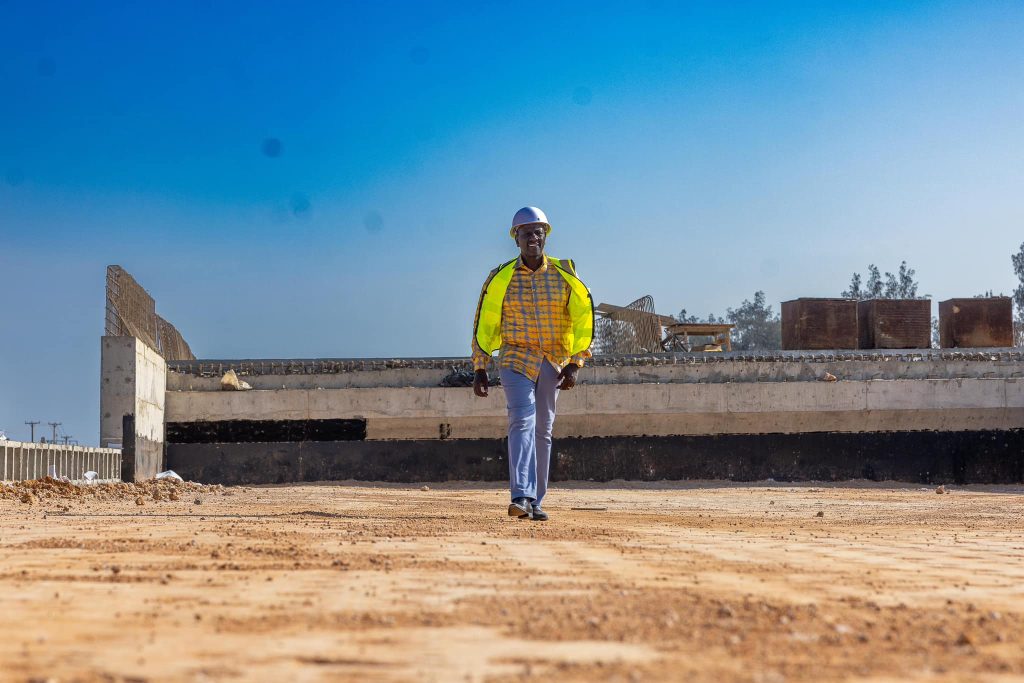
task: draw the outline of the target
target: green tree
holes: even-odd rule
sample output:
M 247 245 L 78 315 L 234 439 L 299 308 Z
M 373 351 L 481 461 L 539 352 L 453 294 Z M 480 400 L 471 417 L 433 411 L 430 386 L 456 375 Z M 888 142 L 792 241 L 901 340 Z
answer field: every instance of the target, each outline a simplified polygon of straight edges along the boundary
M 861 288 L 862 280 L 860 273 L 853 272 L 849 287 L 840 294 L 840 297 L 860 300 L 865 298 L 863 289 Z
M 1014 271 L 1019 280 L 1019 285 L 1014 289 L 1013 298 L 1016 308 L 1017 315 L 1015 321 L 1015 345 L 1020 346 L 1024 346 L 1024 243 L 1022 243 L 1018 253 L 1011 255 L 1011 261 L 1013 265 Z
M 781 320 L 779 315 L 774 313 L 771 306 L 766 303 L 764 291 L 756 291 L 753 301 L 744 300 L 737 309 L 728 308 L 725 318 L 735 326 L 732 333 L 732 345 L 734 350 L 772 350 L 781 348 Z
M 882 298 L 883 286 L 878 267 L 873 264 L 869 264 L 869 275 L 865 291 L 865 298 Z
M 886 282 L 883 298 L 892 299 L 917 299 L 918 284 L 914 279 L 915 271 L 907 266 L 906 261 L 902 261 L 897 274 L 886 272 Z
M 700 322 L 697 316 L 688 314 L 687 309 L 683 308 L 674 318 L 681 323 L 696 323 Z
M 906 261 L 902 261 L 897 273 L 886 272 L 884 279 L 878 267 L 874 264 L 868 265 L 868 276 L 865 283 L 860 273 L 853 273 L 848 289 L 842 292 L 840 296 L 859 300 L 872 299 L 907 299 L 930 298 L 930 295 L 917 296 L 919 284 L 914 278 L 916 271 L 908 266 Z
M 682 323 L 705 323 L 720 324 L 725 322 L 724 318 L 719 317 L 712 313 L 702 320 L 698 316 L 688 314 L 688 310 L 684 308 L 675 316 L 675 319 Z

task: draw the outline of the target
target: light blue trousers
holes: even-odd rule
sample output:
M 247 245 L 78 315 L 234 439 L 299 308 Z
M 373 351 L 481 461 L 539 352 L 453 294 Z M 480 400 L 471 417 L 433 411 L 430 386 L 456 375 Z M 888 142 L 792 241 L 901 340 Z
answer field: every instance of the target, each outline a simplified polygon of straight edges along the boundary
M 523 497 L 534 500 L 539 507 L 547 491 L 552 441 L 552 430 L 555 418 L 555 406 L 558 394 L 558 371 L 546 360 L 542 365 L 537 381 L 533 382 L 526 376 L 508 369 L 501 369 L 500 374 L 507 402 L 509 426 L 508 435 L 510 489 L 512 500 Z

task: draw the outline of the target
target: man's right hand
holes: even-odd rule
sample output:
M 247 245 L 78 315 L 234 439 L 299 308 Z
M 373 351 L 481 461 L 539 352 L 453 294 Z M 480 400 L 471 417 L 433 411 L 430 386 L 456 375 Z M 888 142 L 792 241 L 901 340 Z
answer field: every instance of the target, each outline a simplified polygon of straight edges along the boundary
M 489 382 L 487 372 L 488 371 L 482 369 L 475 371 L 473 386 L 474 394 L 479 397 L 488 397 Z

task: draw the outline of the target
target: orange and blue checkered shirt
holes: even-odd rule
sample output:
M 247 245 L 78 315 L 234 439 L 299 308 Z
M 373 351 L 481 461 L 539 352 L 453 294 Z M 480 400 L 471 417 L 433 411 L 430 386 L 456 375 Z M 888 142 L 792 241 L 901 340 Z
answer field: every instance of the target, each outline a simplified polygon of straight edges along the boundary
M 549 361 L 559 372 L 569 361 L 580 367 L 592 355 L 588 349 L 571 356 L 564 344 L 564 331 L 572 326 L 567 307 L 571 290 L 555 266 L 550 265 L 545 255 L 542 265 L 534 272 L 519 257 L 503 301 L 501 324 L 502 345 L 499 355 L 499 368 L 514 370 L 536 382 L 544 360 Z M 480 348 L 475 337 L 479 315 L 479 304 L 473 326 L 474 334 L 472 342 L 474 370 L 486 369 L 492 357 Z

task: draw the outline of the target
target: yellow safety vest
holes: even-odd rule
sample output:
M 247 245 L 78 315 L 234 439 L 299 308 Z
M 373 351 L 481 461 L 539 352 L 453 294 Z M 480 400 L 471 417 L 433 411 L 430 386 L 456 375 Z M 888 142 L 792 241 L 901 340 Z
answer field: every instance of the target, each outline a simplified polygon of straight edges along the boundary
M 570 329 L 564 332 L 563 343 L 572 356 L 589 348 L 592 342 L 594 327 L 594 308 L 591 293 L 584 283 L 576 276 L 574 264 L 570 259 L 561 260 L 548 256 L 548 265 L 556 268 L 570 287 L 568 310 L 571 322 Z M 476 340 L 482 350 L 490 354 L 501 347 L 501 319 L 504 299 L 519 257 L 495 268 L 486 283 L 478 305 Z

